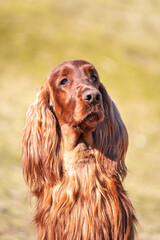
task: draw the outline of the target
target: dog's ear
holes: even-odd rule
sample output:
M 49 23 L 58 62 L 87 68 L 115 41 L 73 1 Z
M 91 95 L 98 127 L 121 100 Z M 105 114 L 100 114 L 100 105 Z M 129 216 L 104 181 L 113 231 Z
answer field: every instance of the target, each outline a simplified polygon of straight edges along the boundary
M 103 122 L 99 123 L 94 133 L 94 139 L 96 147 L 102 155 L 99 158 L 99 162 L 103 168 L 105 167 L 110 174 L 117 172 L 123 179 L 126 175 L 126 169 L 125 162 L 124 162 L 128 146 L 128 134 L 125 126 L 118 111 L 116 106 L 108 94 L 103 84 L 100 84 L 100 88 L 99 89 L 102 95 L 103 100 L 104 114 L 104 118 Z M 107 159 L 107 163 L 106 161 L 105 159 Z
M 26 181 L 29 185 L 33 194 L 36 191 L 40 191 L 43 186 L 46 182 L 50 185 L 54 185 L 55 181 L 58 181 L 61 176 L 62 172 L 61 159 L 59 155 L 60 149 L 60 132 L 58 123 L 56 117 L 54 113 L 54 108 L 53 104 L 50 104 L 50 95 L 49 91 L 45 85 L 38 92 L 36 101 L 29 107 L 26 117 L 26 124 L 23 132 L 22 143 L 23 169 L 24 174 Z

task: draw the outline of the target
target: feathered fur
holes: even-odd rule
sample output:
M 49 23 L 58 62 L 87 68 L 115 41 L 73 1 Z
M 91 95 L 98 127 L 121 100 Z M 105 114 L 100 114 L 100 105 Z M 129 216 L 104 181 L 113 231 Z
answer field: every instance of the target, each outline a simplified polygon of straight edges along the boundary
M 38 230 L 38 239 L 41 240 L 109 240 L 131 240 L 135 239 L 135 227 L 136 219 L 133 207 L 121 183 L 126 175 L 127 171 L 125 164 L 125 157 L 128 145 L 128 135 L 125 126 L 115 105 L 108 94 L 104 86 L 100 83 L 98 75 L 93 65 L 86 62 L 77 60 L 65 62 L 52 70 L 49 74 L 46 83 L 39 91 L 37 95 L 37 99 L 29 108 L 27 114 L 26 125 L 23 134 L 22 144 L 23 162 L 23 170 L 26 181 L 30 188 L 32 194 L 37 197 L 37 209 L 35 220 Z M 92 92 L 99 91 L 96 104 L 89 104 L 85 97 L 88 90 Z M 96 81 L 91 81 L 93 74 L 96 76 Z

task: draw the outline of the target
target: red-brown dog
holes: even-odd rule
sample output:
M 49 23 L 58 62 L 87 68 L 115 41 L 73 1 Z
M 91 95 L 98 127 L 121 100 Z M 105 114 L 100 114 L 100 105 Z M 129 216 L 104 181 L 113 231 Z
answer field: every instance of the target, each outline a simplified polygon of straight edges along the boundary
M 24 130 L 22 143 L 23 161 L 23 169 L 26 180 L 33 195 L 37 197 L 37 212 L 35 218 L 38 230 L 38 239 L 43 240 L 133 240 L 135 235 L 135 224 L 136 220 L 133 207 L 121 183 L 126 174 L 125 157 L 128 145 L 128 137 L 126 129 L 115 105 L 109 96 L 106 90 L 100 81 L 96 69 L 90 63 L 80 60 L 74 61 L 67 61 L 54 68 L 49 74 L 45 85 L 39 90 L 37 99 L 30 107 L 28 111 L 26 125 Z

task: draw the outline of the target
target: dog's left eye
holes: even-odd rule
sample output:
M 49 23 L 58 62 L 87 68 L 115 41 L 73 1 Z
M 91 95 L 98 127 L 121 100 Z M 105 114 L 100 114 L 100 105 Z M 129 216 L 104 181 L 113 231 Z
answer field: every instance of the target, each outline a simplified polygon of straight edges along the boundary
M 63 78 L 60 83 L 60 86 L 64 86 L 68 84 L 69 82 L 70 81 L 66 78 Z
M 95 75 L 91 75 L 91 77 L 90 77 L 93 82 L 97 82 L 97 77 Z

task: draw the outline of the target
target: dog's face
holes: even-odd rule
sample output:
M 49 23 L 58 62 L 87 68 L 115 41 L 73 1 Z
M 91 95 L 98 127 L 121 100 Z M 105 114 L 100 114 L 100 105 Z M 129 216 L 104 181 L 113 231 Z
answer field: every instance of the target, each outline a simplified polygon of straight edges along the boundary
M 54 111 L 60 125 L 61 126 L 64 124 L 68 124 L 73 127 L 79 127 L 83 131 L 93 131 L 96 127 L 99 122 L 103 121 L 104 117 L 104 112 L 101 92 L 99 89 L 100 85 L 100 81 L 96 70 L 93 65 L 87 62 L 79 60 L 74 61 L 68 61 L 63 63 L 54 69 L 49 73 L 47 81 L 51 94 L 51 100 L 53 104 Z

